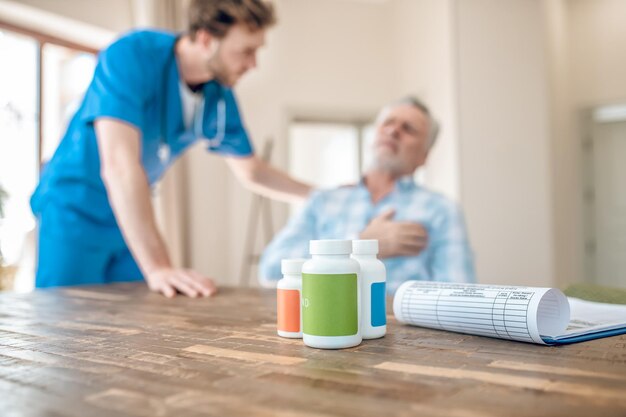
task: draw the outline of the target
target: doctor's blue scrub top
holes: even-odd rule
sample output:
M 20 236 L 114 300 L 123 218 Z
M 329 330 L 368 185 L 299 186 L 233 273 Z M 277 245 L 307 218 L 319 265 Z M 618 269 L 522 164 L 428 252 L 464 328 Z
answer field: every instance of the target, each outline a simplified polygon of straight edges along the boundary
M 113 118 L 133 126 L 141 133 L 141 161 L 151 186 L 157 181 L 172 162 L 187 148 L 199 139 L 189 130 L 185 129 L 180 94 L 180 79 L 174 52 L 176 34 L 157 31 L 136 31 L 123 36 L 100 53 L 93 79 L 56 152 L 43 171 L 40 182 L 31 199 L 31 208 L 41 221 L 41 234 L 82 245 L 117 249 L 126 247 L 112 211 L 100 173 L 100 162 L 93 122 L 99 118 Z M 204 138 L 215 138 L 218 128 L 218 102 L 222 98 L 225 104 L 225 124 L 223 141 L 209 146 L 210 151 L 233 156 L 248 156 L 254 152 L 241 119 L 233 91 L 212 80 L 202 87 L 205 101 L 202 127 Z M 168 159 L 159 158 L 159 150 L 162 146 L 168 148 Z

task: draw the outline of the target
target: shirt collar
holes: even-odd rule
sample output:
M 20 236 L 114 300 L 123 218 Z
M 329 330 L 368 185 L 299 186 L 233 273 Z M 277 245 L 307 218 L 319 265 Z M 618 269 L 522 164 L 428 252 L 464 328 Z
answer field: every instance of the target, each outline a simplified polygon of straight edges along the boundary
M 415 182 L 413 175 L 409 174 L 402 177 L 396 180 L 395 185 L 396 190 L 406 191 L 414 189 L 418 187 L 418 186 Z M 359 186 L 367 189 L 365 182 L 365 178 L 364 176 L 360 178 Z
M 400 178 L 396 181 L 396 185 L 397 189 L 404 190 L 402 191 L 411 190 L 417 187 L 417 185 L 412 174 L 408 175 L 407 175 Z

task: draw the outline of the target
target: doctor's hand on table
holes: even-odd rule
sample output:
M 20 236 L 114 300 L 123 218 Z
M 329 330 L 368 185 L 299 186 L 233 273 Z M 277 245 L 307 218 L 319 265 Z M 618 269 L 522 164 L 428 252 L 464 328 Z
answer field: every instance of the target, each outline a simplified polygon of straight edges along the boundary
M 150 189 L 145 172 L 140 162 L 140 144 L 138 131 L 130 125 L 109 119 L 98 119 L 95 124 L 101 160 L 101 174 L 114 212 L 125 239 L 150 289 L 161 293 L 167 297 L 174 297 L 178 292 L 191 297 L 214 295 L 217 290 L 213 281 L 196 271 L 172 267 L 165 243 L 157 228 L 150 196 Z
M 207 297 L 213 295 L 217 292 L 217 287 L 211 279 L 193 270 L 187 269 L 166 268 L 157 268 L 144 276 L 149 288 L 153 291 L 159 292 L 167 297 L 171 298 L 175 296 L 177 291 L 185 295 L 193 298 L 200 297 Z
M 417 256 L 427 247 L 428 241 L 428 233 L 425 227 L 418 223 L 403 221 L 394 221 L 392 217 L 396 214 L 394 209 L 388 209 L 383 212 L 372 220 L 361 233 L 359 239 L 377 239 L 379 242 L 379 258 L 386 258 L 404 256 Z

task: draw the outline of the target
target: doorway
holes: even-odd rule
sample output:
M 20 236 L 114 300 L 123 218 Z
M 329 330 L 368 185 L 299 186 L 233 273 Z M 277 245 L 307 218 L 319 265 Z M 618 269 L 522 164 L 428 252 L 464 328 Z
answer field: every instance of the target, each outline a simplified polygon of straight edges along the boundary
M 590 120 L 590 134 L 584 147 L 585 181 L 584 200 L 586 223 L 586 269 L 588 280 L 597 284 L 614 287 L 626 287 L 626 105 L 601 107 L 593 111 Z

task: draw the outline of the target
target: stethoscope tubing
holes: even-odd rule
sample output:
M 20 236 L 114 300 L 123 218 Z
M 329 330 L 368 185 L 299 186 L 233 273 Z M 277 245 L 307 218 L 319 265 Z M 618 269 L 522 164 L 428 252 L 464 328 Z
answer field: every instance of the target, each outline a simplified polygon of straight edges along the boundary
M 205 137 L 203 131 L 203 122 L 206 99 L 203 91 L 201 102 L 194 113 L 193 126 L 192 130 L 197 140 L 205 141 L 210 148 L 218 148 L 221 144 L 225 136 L 226 124 L 226 104 L 222 88 L 220 85 L 220 97 L 217 103 L 217 118 L 216 135 L 212 138 Z M 169 82 L 171 77 L 170 68 L 175 58 L 175 46 L 178 41 L 178 37 L 175 42 L 170 55 L 166 61 L 162 89 L 164 95 L 161 107 L 161 130 L 160 135 L 161 137 L 159 149 L 159 157 L 163 163 L 167 163 L 171 157 L 169 144 L 167 140 L 167 111 Z

